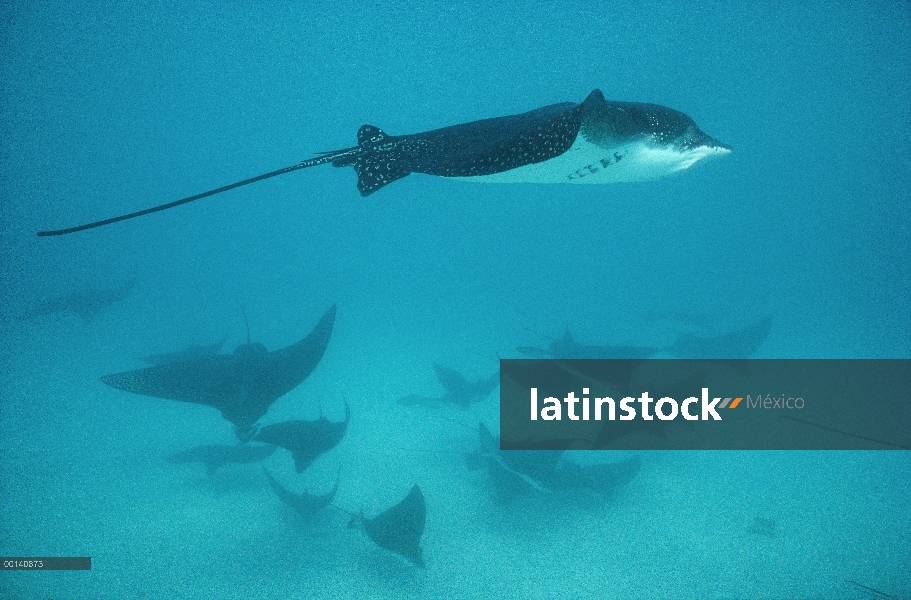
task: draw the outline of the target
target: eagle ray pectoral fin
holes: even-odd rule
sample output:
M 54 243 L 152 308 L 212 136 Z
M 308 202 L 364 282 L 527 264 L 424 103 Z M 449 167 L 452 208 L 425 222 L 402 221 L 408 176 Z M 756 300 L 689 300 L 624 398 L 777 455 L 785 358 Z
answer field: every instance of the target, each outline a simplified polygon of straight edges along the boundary
M 352 164 L 358 176 L 357 188 L 362 196 L 366 197 L 383 187 L 410 174 L 410 171 L 401 167 L 388 157 L 375 152 L 368 152 L 358 156 Z

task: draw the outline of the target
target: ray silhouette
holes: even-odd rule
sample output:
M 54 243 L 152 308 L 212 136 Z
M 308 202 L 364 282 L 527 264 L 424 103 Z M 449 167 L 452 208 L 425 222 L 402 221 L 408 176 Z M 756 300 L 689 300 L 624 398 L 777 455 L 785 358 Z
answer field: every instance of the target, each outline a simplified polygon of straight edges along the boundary
M 499 369 L 489 377 L 471 382 L 467 380 L 457 371 L 434 364 L 434 370 L 438 380 L 446 391 L 442 396 L 409 395 L 398 399 L 398 404 L 406 406 L 445 404 L 452 404 L 464 409 L 469 408 L 472 403 L 484 401 L 499 384 Z
M 489 476 L 496 492 L 504 499 L 510 499 L 522 493 L 534 490 L 538 492 L 565 492 L 574 493 L 578 490 L 585 490 L 608 496 L 615 488 L 628 484 L 637 476 L 641 468 L 641 459 L 637 456 L 611 463 L 580 464 L 568 459 L 563 450 L 500 450 L 499 441 L 482 422 L 478 424 L 479 450 L 465 454 L 466 466 L 471 470 L 487 467 Z
M 661 350 L 657 348 L 632 346 L 590 345 L 581 344 L 575 341 L 568 329 L 561 338 L 552 338 L 538 334 L 551 340 L 549 347 L 545 349 L 528 346 L 517 347 L 517 352 L 531 358 L 580 359 L 642 359 L 649 358 Z
M 220 410 L 223 417 L 234 425 L 235 432 L 240 440 L 247 441 L 254 435 L 256 423 L 266 412 L 273 402 L 302 383 L 316 367 L 323 355 L 330 339 L 337 308 L 333 305 L 324 315 L 308 336 L 295 344 L 270 353 L 262 344 L 250 343 L 239 346 L 232 355 L 220 354 L 189 361 L 168 364 L 103 376 L 100 381 L 115 388 L 138 394 L 212 406 Z
M 339 483 L 338 477 L 332 490 L 326 494 L 316 495 L 305 493 L 295 493 L 282 486 L 264 467 L 263 470 L 276 496 L 284 503 L 295 510 L 305 521 L 309 521 L 318 511 L 331 504 L 337 492 Z
M 366 518 L 362 513 L 353 516 L 348 527 L 361 529 L 376 545 L 399 555 L 421 568 L 425 567 L 420 542 L 425 527 L 426 515 L 426 508 L 424 496 L 416 483 L 402 501 L 371 519 Z
M 331 422 L 324 415 L 315 421 L 297 420 L 282 422 L 262 427 L 256 435 L 255 440 L 283 447 L 291 452 L 297 473 L 301 473 L 320 455 L 335 447 L 344 436 L 348 424 L 350 420 L 350 408 L 345 401 L 345 420 L 338 422 Z
M 83 290 L 66 294 L 50 297 L 36 303 L 24 313 L 17 318 L 21 320 L 62 312 L 74 312 L 86 322 L 90 322 L 98 312 L 110 305 L 122 301 L 135 286 L 136 280 L 132 280 L 123 285 L 115 288 L 93 289 Z
M 57 236 L 111 224 L 168 209 L 297 170 L 328 164 L 338 167 L 352 167 L 357 175 L 357 188 L 363 197 L 414 172 L 483 183 L 547 183 L 604 184 L 658 179 L 683 171 L 705 160 L 730 154 L 731 148 L 702 132 L 689 116 L 667 107 L 644 103 L 607 101 L 597 88 L 581 103 L 567 102 L 550 105 L 520 114 L 484 119 L 413 134 L 394 136 L 366 123 L 357 131 L 357 146 L 326 152 L 293 165 L 165 204 L 83 225 L 56 230 L 38 232 L 38 236 Z
M 256 445 L 240 444 L 232 445 L 215 444 L 194 447 L 179 452 L 169 457 L 169 463 L 182 464 L 200 462 L 204 464 L 208 474 L 212 475 L 221 468 L 229 464 L 244 464 L 262 461 L 270 456 L 277 448 L 273 445 Z
M 759 321 L 743 328 L 720 335 L 706 336 L 698 336 L 692 333 L 683 333 L 673 345 L 669 346 L 666 350 L 678 358 L 705 359 L 743 359 L 750 358 L 759 348 L 767 338 L 772 328 L 772 317 L 765 317 Z

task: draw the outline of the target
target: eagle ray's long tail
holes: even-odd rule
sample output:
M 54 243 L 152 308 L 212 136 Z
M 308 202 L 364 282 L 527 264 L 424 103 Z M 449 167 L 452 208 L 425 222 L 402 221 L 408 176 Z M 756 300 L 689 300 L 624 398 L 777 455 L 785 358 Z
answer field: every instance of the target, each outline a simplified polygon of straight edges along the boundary
M 326 153 L 320 156 L 306 160 L 291 166 L 237 182 L 215 189 L 175 201 L 139 211 L 65 229 L 38 232 L 37 236 L 57 236 L 95 228 L 165 210 L 240 187 L 298 170 L 333 162 L 357 152 L 358 147 Z

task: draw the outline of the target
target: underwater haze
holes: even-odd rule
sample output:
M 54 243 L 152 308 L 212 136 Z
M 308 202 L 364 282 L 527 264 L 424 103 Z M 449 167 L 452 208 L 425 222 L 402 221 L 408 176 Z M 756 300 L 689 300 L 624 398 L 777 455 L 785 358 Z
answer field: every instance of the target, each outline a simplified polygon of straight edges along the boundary
M 581 465 L 642 459 L 638 473 L 605 493 L 504 495 L 487 469 L 470 469 L 482 423 L 497 435 L 497 392 L 464 401 L 402 404 L 407 395 L 443 396 L 433 365 L 454 369 L 471 382 L 488 378 L 518 347 L 545 346 L 568 330 L 579 343 L 669 348 L 680 335 L 719 336 L 770 318 L 771 328 L 753 358 L 911 358 L 911 7 L 904 1 L 778 3 L 774 2 L 340 2 L 4 2 L 0 13 L 0 556 L 91 556 L 91 571 L 0 571 L 0 599 L 186 598 L 911 598 L 911 451 L 726 452 L 612 451 L 569 453 Z M 584 99 L 596 88 L 609 100 L 660 104 L 684 113 L 733 152 L 666 179 L 606 185 L 482 184 L 415 173 L 363 198 L 354 171 L 323 166 L 299 171 L 151 215 L 61 237 L 34 235 L 151 207 L 356 145 L 358 128 L 369 123 L 397 136 Z M 168 458 L 195 445 L 237 443 L 232 425 L 210 406 L 132 394 L 105 385 L 100 377 L 144 367 L 141 357 L 223 342 L 222 354 L 255 341 L 274 351 L 302 340 L 332 305 L 338 307 L 331 339 L 310 377 L 273 403 L 259 425 L 296 420 L 351 419 L 341 440 L 298 475 L 290 453 L 280 448 L 260 463 L 229 464 L 209 475 L 201 464 L 174 464 Z M 426 501 L 422 569 L 349 524 L 349 512 L 376 517 L 405 498 L 417 483 Z M 305 520 L 276 496 L 261 466 L 286 488 L 323 495 L 339 482 L 333 504 Z

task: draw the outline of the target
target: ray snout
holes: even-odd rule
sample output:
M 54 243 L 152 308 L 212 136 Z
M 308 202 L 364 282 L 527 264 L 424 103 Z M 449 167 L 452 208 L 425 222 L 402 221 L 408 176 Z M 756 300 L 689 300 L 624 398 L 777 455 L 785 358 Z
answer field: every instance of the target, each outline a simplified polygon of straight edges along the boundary
M 732 152 L 732 147 L 714 138 L 707 136 L 705 140 L 703 141 L 703 145 L 709 148 L 727 151 L 728 152 Z

